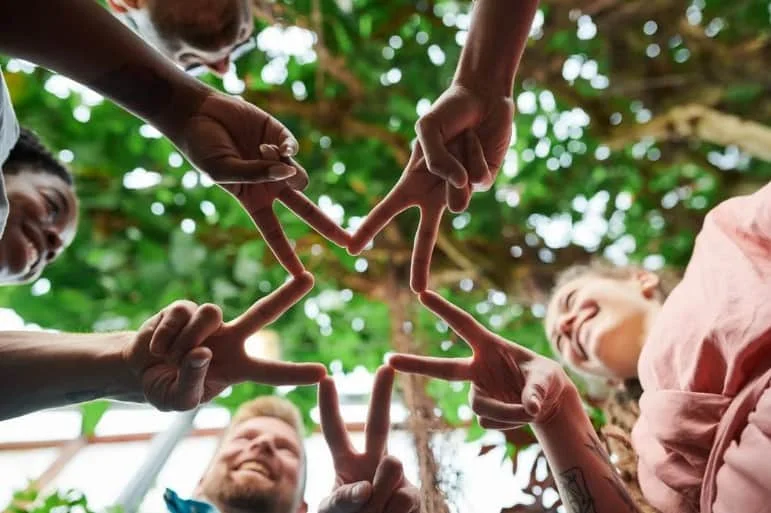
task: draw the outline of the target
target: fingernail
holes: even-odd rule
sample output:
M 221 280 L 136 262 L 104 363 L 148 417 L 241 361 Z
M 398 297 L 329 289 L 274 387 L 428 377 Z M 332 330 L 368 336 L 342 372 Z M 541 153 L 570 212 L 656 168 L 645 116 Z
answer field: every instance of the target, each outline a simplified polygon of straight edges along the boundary
M 202 368 L 206 366 L 210 362 L 210 358 L 203 358 L 201 359 L 194 359 L 190 361 L 190 366 L 194 368 Z
M 297 172 L 295 168 L 290 166 L 284 165 L 275 165 L 268 168 L 268 173 L 270 177 L 282 179 L 288 178 L 294 176 Z
M 531 405 L 533 408 L 535 413 L 539 412 L 541 408 L 541 403 L 540 399 L 537 395 L 533 394 L 531 397 Z
M 352 490 L 353 495 L 353 499 L 358 502 L 362 502 L 366 499 L 367 491 L 367 487 L 364 483 L 356 484 Z

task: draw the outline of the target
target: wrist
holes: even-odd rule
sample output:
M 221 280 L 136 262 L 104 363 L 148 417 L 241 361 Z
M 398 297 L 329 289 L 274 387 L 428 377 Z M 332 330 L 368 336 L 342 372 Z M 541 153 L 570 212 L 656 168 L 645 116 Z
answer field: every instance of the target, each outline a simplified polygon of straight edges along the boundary
M 549 436 L 555 430 L 563 430 L 565 426 L 576 422 L 576 420 L 586 416 L 581 398 L 577 389 L 572 383 L 568 382 L 560 395 L 559 399 L 555 403 L 551 412 L 546 415 L 543 420 L 532 425 L 534 431 L 537 437 L 544 436 Z
M 110 398 L 140 402 L 144 401 L 144 394 L 142 390 L 140 375 L 132 369 L 128 358 L 127 352 L 136 334 L 132 332 L 108 333 L 102 342 L 103 348 L 98 357 L 100 367 L 106 369 L 107 382 L 105 386 L 105 395 Z

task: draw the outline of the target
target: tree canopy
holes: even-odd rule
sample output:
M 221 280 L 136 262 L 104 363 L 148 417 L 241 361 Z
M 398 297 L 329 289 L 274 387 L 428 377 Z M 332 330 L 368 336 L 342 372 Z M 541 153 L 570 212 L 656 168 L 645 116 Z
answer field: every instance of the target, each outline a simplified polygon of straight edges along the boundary
M 551 280 L 558 270 L 600 254 L 617 263 L 638 262 L 653 270 L 684 268 L 705 214 L 724 198 L 754 190 L 771 178 L 771 73 L 771 13 L 765 0 L 679 0 L 545 0 L 540 7 L 515 81 L 515 137 L 493 190 L 475 194 L 467 213 L 445 216 L 434 258 L 431 285 L 502 335 L 548 355 L 541 319 Z M 80 227 L 74 244 L 31 286 L 0 289 L 0 303 L 45 328 L 75 331 L 131 330 L 176 298 L 216 302 L 230 319 L 285 280 L 285 276 L 235 200 L 192 169 L 157 131 L 95 94 L 45 70 L 14 59 L 6 62 L 6 77 L 20 122 L 33 129 L 73 168 L 80 200 Z M 299 159 L 312 177 L 306 193 L 337 221 L 352 228 L 398 179 L 414 138 L 414 123 L 450 82 L 469 24 L 471 3 L 435 0 L 285 0 L 255 3 L 258 48 L 237 62 L 238 77 L 204 78 L 213 86 L 241 96 L 278 117 L 300 141 Z M 404 213 L 358 258 L 326 242 L 279 206 L 280 219 L 317 284 L 315 290 L 271 327 L 279 334 L 282 359 L 323 362 L 347 371 L 361 365 L 374 370 L 388 351 L 409 350 L 447 356 L 468 355 L 468 350 L 444 325 L 414 302 L 408 288 L 408 267 L 417 214 Z M 427 387 L 428 395 L 405 399 L 414 414 L 421 404 L 437 404 L 442 419 L 425 417 L 429 431 L 435 422 L 460 425 L 459 407 L 466 402 L 466 387 L 418 380 L 403 387 Z M 264 390 L 246 383 L 219 400 L 230 408 Z M 315 403 L 314 389 L 297 389 L 289 395 L 307 410 Z

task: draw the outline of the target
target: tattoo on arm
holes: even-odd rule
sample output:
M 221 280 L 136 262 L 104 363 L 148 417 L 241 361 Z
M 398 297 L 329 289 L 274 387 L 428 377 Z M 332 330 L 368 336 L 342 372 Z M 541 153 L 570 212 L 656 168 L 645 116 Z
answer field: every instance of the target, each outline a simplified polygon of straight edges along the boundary
M 556 477 L 563 497 L 563 501 L 569 513 L 596 513 L 593 500 L 586 484 L 582 470 L 578 467 L 573 467 L 561 473 Z
M 64 394 L 65 399 L 71 404 L 76 403 L 80 403 L 98 399 L 103 397 L 103 392 L 99 390 L 84 390 L 80 391 L 69 392 Z
M 606 476 L 605 478 L 624 502 L 628 510 L 633 513 L 639 512 L 639 509 L 631 497 L 625 485 L 620 478 L 615 468 L 610 461 L 607 453 L 599 443 L 597 437 L 590 433 L 588 435 L 588 442 L 583 445 L 598 456 L 607 466 L 610 472 L 611 477 Z

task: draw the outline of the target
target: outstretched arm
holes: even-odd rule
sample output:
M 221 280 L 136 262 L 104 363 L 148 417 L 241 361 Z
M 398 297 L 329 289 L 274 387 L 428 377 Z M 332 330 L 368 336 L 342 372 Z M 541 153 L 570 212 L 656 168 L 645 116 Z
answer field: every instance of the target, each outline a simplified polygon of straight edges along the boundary
M 121 350 L 133 337 L 134 333 L 88 334 L 73 334 L 46 332 L 0 332 L 0 388 L 4 391 L 0 400 L 0 421 L 41 409 L 86 401 L 103 397 L 115 397 L 134 394 L 138 400 L 143 400 L 137 379 L 132 376 L 121 356 Z

